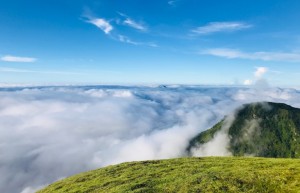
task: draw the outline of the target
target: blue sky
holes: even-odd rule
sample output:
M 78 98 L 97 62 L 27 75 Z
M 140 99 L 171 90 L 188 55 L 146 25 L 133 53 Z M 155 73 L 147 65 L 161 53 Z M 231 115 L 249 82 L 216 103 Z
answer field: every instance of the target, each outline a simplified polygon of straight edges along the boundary
M 125 1 L 107 0 L 25 0 L 2 0 L 0 8 L 0 83 L 51 84 L 170 84 L 255 84 L 256 80 L 265 79 L 272 85 L 281 86 L 297 86 L 300 81 L 300 26 L 298 25 L 300 16 L 300 2 L 296 0 L 242 0 L 159 0 L 147 1 L 129 0 Z

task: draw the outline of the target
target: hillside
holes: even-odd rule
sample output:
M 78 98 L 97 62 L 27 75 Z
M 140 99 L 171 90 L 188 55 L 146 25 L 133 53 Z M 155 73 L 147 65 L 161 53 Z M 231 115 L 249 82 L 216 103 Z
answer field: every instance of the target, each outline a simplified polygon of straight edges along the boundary
M 193 148 L 198 148 L 202 145 L 213 140 L 216 135 L 220 132 L 227 133 L 229 142 L 227 149 L 233 156 L 242 156 L 247 155 L 263 157 L 275 157 L 296 158 L 300 158 L 300 109 L 295 108 L 285 104 L 266 102 L 264 103 L 254 103 L 245 105 L 236 112 L 232 123 L 228 124 L 228 117 L 216 124 L 213 128 L 201 133 L 193 139 L 192 139 L 188 148 L 189 152 Z
M 70 193 L 75 192 L 101 192 L 105 193 L 110 192 L 154 192 L 162 192 L 166 193 L 171 192 L 264 192 L 300 192 L 300 164 L 299 160 L 293 159 L 257 158 L 225 157 L 207 157 L 205 158 L 183 158 L 166 160 L 134 162 L 125 163 L 79 174 L 54 183 L 44 189 L 39 191 L 38 193 L 66 192 Z

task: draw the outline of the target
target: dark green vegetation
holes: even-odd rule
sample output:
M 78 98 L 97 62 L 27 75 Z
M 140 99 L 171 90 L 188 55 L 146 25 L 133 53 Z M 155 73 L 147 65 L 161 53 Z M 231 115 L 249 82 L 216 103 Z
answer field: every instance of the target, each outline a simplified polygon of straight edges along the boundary
M 155 193 L 160 192 L 168 193 L 171 192 L 201 192 L 205 193 L 212 192 L 251 192 L 255 193 L 272 192 L 300 192 L 300 161 L 296 159 L 254 158 L 228 157 L 208 157 L 204 158 L 183 158 L 166 160 L 137 162 L 125 163 L 79 174 L 54 183 L 42 190 L 38 193 L 66 192 L 70 193 L 91 192 L 101 192 L 105 193 L 116 192 L 120 193 L 125 192 Z
M 197 145 L 206 143 L 214 138 L 217 132 L 224 129 L 228 133 L 230 141 L 229 143 L 228 150 L 235 156 L 239 156 L 250 155 L 262 157 L 275 157 L 296 158 L 300 158 L 300 109 L 295 108 L 281 103 L 276 103 L 267 102 L 263 103 L 254 103 L 245 105 L 237 111 L 234 121 L 229 128 L 224 128 L 225 120 L 223 120 L 207 131 L 201 133 L 192 140 L 188 149 L 188 150 Z

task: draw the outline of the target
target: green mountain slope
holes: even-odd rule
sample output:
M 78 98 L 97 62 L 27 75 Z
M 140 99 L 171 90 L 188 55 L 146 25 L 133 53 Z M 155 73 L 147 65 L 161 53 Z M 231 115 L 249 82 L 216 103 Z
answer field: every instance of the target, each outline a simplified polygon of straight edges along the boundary
M 166 160 L 148 161 L 125 163 L 79 174 L 54 183 L 44 189 L 39 191 L 38 193 L 66 192 L 70 193 L 91 192 L 112 193 L 133 192 L 156 193 L 160 192 L 167 193 L 184 192 L 188 193 L 193 192 L 251 192 L 255 193 L 260 192 L 286 192 L 293 193 L 300 192 L 300 163 L 298 159 L 262 158 L 222 157 L 207 157 L 205 158 L 183 158 Z
M 228 126 L 226 126 L 226 118 L 207 131 L 201 133 L 193 139 L 192 139 L 188 148 L 189 152 L 194 147 L 198 146 L 198 147 L 212 140 L 218 132 L 224 132 L 228 134 L 229 143 L 227 148 L 233 155 L 238 156 L 250 155 L 264 157 L 281 157 L 300 158 L 300 109 L 295 108 L 285 104 L 266 102 L 264 103 L 254 103 L 245 105 L 236 112 L 234 121 Z

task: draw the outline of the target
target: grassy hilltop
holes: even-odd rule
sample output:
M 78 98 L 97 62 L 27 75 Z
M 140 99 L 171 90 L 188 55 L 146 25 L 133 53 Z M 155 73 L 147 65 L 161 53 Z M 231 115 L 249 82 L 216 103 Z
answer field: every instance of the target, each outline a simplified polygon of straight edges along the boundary
M 297 159 L 265 158 L 220 157 L 208 157 L 204 158 L 184 158 L 154 161 L 131 162 L 103 168 L 79 174 L 54 183 L 37 193 L 64 192 L 72 193 L 89 192 L 101 192 L 105 193 L 112 192 L 130 192 L 151 193 L 162 192 L 166 193 L 171 192 L 201 192 L 205 193 L 210 192 L 251 192 L 255 193 L 260 192 L 300 192 L 300 161 Z

